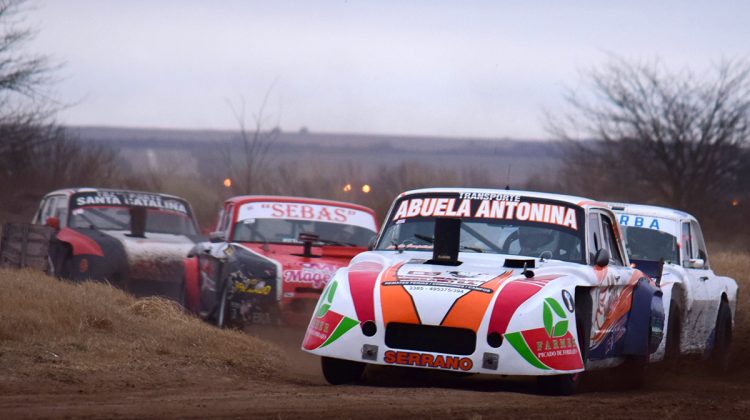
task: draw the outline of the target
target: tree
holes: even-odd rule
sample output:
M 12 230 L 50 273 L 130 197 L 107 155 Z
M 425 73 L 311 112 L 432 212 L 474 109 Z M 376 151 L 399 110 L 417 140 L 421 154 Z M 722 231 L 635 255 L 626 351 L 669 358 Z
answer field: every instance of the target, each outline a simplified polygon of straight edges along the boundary
M 702 216 L 728 202 L 730 194 L 737 189 L 750 133 L 750 68 L 746 62 L 726 60 L 715 66 L 710 73 L 698 75 L 691 71 L 671 72 L 658 62 L 632 62 L 613 57 L 608 63 L 585 74 L 588 89 L 569 92 L 565 99 L 569 107 L 569 112 L 549 119 L 549 132 L 566 141 L 563 152 L 564 166 L 562 177 L 563 187 L 570 192 L 592 195 L 598 198 L 657 203 L 684 209 Z
M 95 186 L 114 183 L 118 176 L 116 155 L 110 150 L 99 145 L 83 144 L 76 139 L 70 138 L 66 130 L 55 122 L 54 117 L 60 105 L 51 98 L 49 92 L 53 81 L 52 75 L 56 67 L 45 57 L 24 52 L 24 47 L 33 36 L 33 31 L 22 27 L 26 0 L 0 0 L 0 220 L 13 219 L 26 220 L 42 194 L 52 189 L 77 185 Z
M 267 107 L 269 97 L 273 87 L 273 84 L 266 93 L 257 113 L 253 115 L 253 124 L 251 128 L 247 126 L 245 98 L 240 99 L 238 107 L 229 102 L 230 108 L 239 127 L 239 137 L 224 147 L 224 157 L 229 177 L 232 181 L 231 189 L 234 194 L 253 194 L 263 189 L 269 172 L 269 163 L 268 159 L 271 146 L 280 135 L 280 131 L 277 123 L 275 128 L 269 130 L 265 129 L 268 123 L 268 117 L 265 112 Z

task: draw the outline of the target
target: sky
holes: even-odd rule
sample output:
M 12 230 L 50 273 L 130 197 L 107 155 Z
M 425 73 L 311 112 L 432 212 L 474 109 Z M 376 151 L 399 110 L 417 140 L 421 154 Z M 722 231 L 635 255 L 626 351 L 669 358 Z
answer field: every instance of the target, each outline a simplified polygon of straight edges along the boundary
M 195 129 L 237 129 L 235 112 L 245 108 L 245 121 L 250 126 L 262 109 L 264 127 L 278 126 L 285 131 L 333 132 L 528 139 L 550 138 L 545 129 L 545 112 L 556 114 L 565 111 L 565 89 L 585 89 L 582 73 L 605 62 L 612 54 L 630 60 L 659 60 L 670 68 L 703 71 L 724 58 L 746 59 L 750 54 L 750 1 L 501 1 L 295 1 L 35 0 L 26 21 L 38 34 L 28 48 L 61 64 L 53 96 L 67 106 L 57 117 L 62 124 Z

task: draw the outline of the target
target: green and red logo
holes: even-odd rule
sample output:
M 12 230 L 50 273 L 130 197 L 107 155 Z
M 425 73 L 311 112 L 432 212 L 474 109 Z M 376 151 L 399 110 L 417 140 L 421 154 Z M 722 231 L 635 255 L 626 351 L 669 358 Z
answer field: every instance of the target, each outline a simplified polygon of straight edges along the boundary
M 554 298 L 545 298 L 543 302 L 542 319 L 545 327 L 504 334 L 505 338 L 512 346 L 528 363 L 542 370 L 575 370 L 583 368 L 583 363 L 576 340 L 569 331 L 569 321 L 563 307 Z
M 326 346 L 335 341 L 352 328 L 360 323 L 356 320 L 345 316 L 334 311 L 330 310 L 337 286 L 337 282 L 331 282 L 324 293 L 323 297 L 319 302 L 312 320 L 307 330 L 303 343 L 303 349 L 312 350 Z

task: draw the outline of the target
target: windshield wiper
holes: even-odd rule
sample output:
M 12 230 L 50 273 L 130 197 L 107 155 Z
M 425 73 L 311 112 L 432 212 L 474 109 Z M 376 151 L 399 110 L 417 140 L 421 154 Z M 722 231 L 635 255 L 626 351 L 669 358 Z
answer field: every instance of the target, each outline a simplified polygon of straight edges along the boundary
M 326 239 L 320 238 L 319 238 L 314 241 L 319 242 L 320 242 L 324 244 L 338 246 L 356 247 L 356 244 L 345 242 Z

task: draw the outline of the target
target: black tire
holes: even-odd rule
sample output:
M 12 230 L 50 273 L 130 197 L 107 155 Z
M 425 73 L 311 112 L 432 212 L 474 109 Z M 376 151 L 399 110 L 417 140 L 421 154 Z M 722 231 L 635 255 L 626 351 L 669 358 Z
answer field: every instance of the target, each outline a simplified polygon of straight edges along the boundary
M 186 304 L 186 288 L 185 281 L 186 280 L 182 279 L 178 291 L 178 295 L 176 299 L 176 301 L 180 306 L 182 308 L 183 312 L 190 312 L 187 307 Z
M 576 325 L 578 339 L 579 349 L 584 365 L 586 365 L 590 341 L 592 312 L 592 303 L 589 289 L 585 288 L 577 288 L 575 297 Z M 548 376 L 541 376 L 537 377 L 537 384 L 540 392 L 546 395 L 572 395 L 576 392 L 585 372 L 577 372 L 579 373 Z
M 721 374 L 728 372 L 729 368 L 732 338 L 732 322 L 731 311 L 726 300 L 722 299 L 718 312 L 714 334 L 713 346 L 710 354 L 709 361 L 710 366 L 714 372 Z
M 649 364 L 650 354 L 644 355 L 636 355 L 626 356 L 625 360 L 621 365 L 617 367 L 617 371 L 620 385 L 626 389 L 637 389 L 643 387 L 646 381 L 647 368 Z M 650 342 L 651 330 L 649 327 L 648 334 L 648 338 Z
M 357 382 L 361 379 L 366 366 L 364 363 L 326 357 L 321 357 L 321 366 L 323 374 L 327 382 L 332 385 L 339 385 Z
M 682 330 L 681 309 L 678 302 L 673 298 L 670 302 L 670 306 L 667 325 L 664 362 L 665 367 L 671 370 L 676 369 L 680 358 L 681 330 Z
M 216 313 L 214 318 L 215 324 L 218 328 L 222 328 L 226 327 L 229 308 L 228 305 L 228 295 L 229 289 L 228 284 L 223 287 L 216 310 Z
M 50 246 L 51 251 L 48 256 L 46 274 L 59 279 L 68 278 L 69 279 L 72 265 L 72 253 L 70 247 L 66 245 L 57 243 L 59 244 Z

